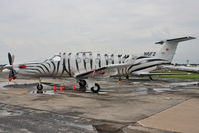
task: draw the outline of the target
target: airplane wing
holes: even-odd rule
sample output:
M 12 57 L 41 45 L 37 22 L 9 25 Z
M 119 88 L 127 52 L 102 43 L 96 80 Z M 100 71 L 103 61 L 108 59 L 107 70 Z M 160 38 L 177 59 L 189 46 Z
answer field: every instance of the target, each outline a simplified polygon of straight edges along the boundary
M 75 76 L 74 77 L 78 79 L 93 78 L 99 78 L 110 77 L 118 74 L 118 69 L 122 67 L 127 67 L 130 65 L 126 64 L 116 64 L 118 65 L 113 64 L 111 65 L 110 65 L 100 68 L 94 69 L 90 71 L 79 73 L 75 74 Z

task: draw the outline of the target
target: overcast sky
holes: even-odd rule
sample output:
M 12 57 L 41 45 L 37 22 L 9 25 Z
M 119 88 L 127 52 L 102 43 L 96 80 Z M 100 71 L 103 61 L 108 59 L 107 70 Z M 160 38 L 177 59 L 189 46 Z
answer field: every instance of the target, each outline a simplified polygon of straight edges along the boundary
M 63 51 L 68 52 L 90 51 L 102 53 L 119 53 L 140 54 L 146 51 L 156 51 L 160 49 L 160 45 L 155 45 L 154 42 L 169 38 L 172 38 L 186 36 L 195 36 L 197 39 L 181 43 L 176 52 L 173 62 L 182 63 L 186 63 L 187 58 L 192 63 L 199 63 L 199 8 L 198 10 L 199 0 L 0 0 L 0 64 L 8 63 L 7 55 L 8 51 L 12 52 L 15 56 L 15 62 L 21 62 L 43 58 Z

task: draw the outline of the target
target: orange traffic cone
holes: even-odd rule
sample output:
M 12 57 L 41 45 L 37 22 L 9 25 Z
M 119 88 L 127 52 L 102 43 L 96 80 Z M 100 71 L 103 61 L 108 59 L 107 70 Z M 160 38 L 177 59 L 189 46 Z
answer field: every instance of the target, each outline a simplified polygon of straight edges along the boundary
M 63 87 L 61 85 L 60 90 L 61 91 L 63 91 Z
M 56 92 L 56 87 L 55 84 L 53 90 L 54 88 L 54 92 Z
M 75 85 L 74 83 L 73 91 L 74 90 L 76 90 Z
M 8 78 L 9 82 L 11 82 L 12 78 L 8 77 L 10 78 Z

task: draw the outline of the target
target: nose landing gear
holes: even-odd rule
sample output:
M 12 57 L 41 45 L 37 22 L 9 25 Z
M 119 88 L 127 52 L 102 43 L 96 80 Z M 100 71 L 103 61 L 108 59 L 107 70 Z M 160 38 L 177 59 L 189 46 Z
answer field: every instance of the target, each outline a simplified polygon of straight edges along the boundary
M 43 86 L 41 82 L 41 78 L 40 77 L 39 82 L 37 86 L 37 93 L 43 93 Z
M 43 85 L 42 84 L 38 84 L 37 87 L 37 93 L 43 93 Z

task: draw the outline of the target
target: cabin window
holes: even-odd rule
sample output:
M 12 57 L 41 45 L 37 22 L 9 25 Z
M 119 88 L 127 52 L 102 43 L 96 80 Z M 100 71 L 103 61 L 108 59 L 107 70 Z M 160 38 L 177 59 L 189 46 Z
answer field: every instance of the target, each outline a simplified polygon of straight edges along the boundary
M 87 58 L 85 58 L 85 62 L 88 63 L 89 63 L 89 59 Z
M 81 58 L 77 57 L 77 59 L 76 59 L 78 63 L 81 63 Z

